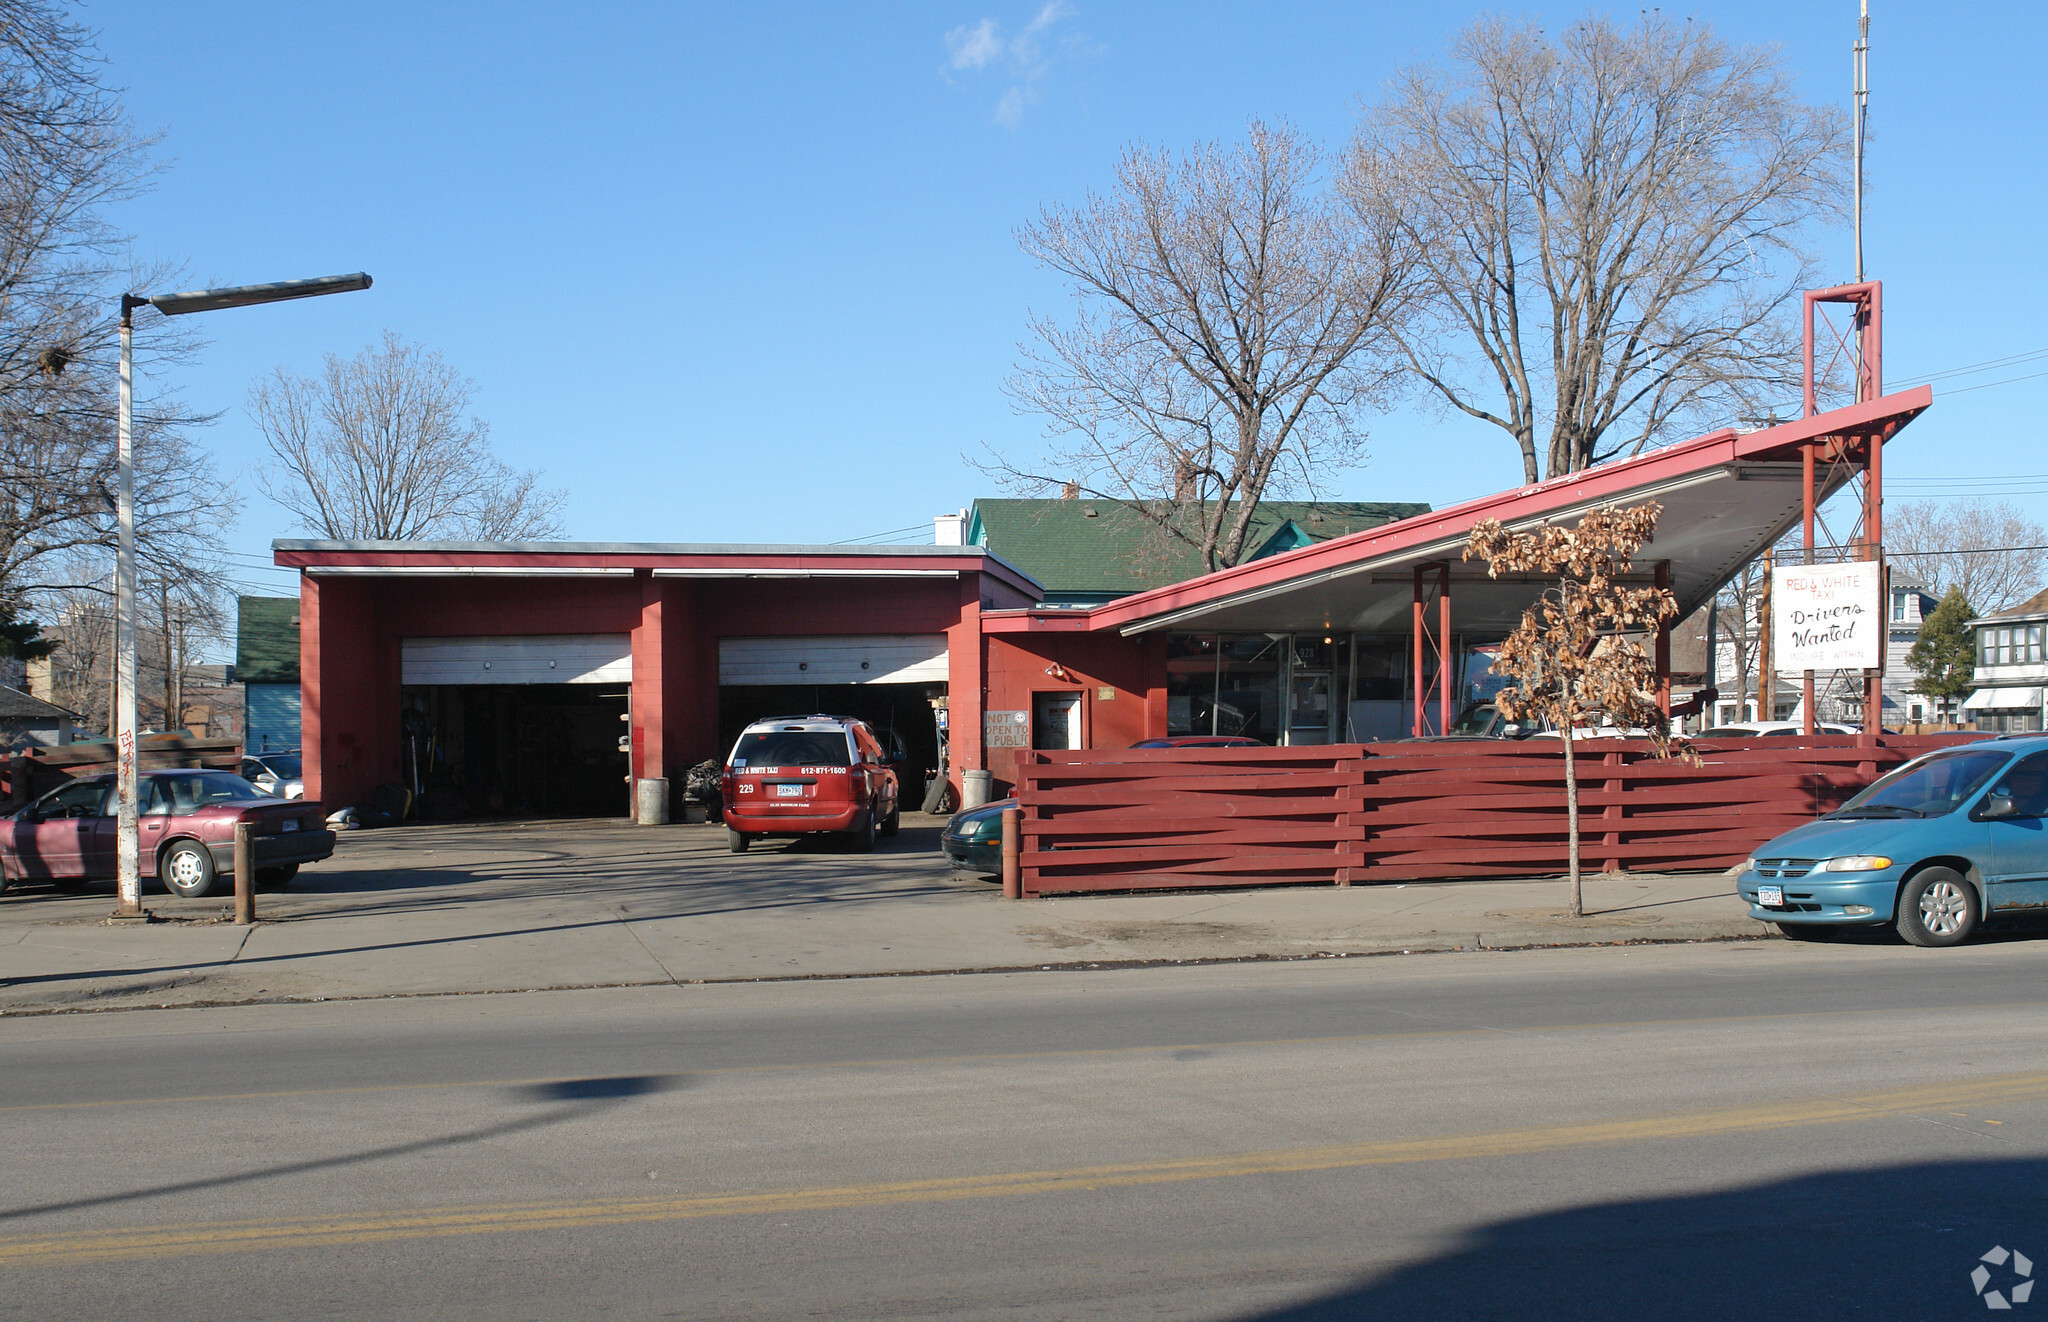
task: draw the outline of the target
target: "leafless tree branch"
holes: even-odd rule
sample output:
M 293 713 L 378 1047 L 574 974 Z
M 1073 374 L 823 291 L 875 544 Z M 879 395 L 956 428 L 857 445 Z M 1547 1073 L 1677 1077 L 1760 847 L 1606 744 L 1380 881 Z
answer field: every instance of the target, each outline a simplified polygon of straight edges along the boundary
M 1756 411 L 1795 392 L 1801 372 L 1798 295 L 1819 277 L 1808 243 L 1813 227 L 1839 218 L 1846 189 L 1846 124 L 1836 110 L 1801 103 L 1775 49 L 1727 45 L 1706 24 L 1649 14 L 1627 31 L 1596 15 L 1573 24 L 1554 40 L 1535 24 L 1483 18 L 1458 35 L 1448 65 L 1409 68 L 1364 119 L 1345 162 L 1346 187 L 1375 199 L 1394 193 L 1428 278 L 1429 313 L 1401 336 L 1413 372 L 1452 406 L 1513 436 L 1531 484 L 1667 439 L 1681 426 Z
M 1413 244 L 1377 201 L 1357 198 L 1346 215 L 1321 184 L 1319 151 L 1289 126 L 1254 122 L 1240 145 L 1206 145 L 1178 159 L 1134 145 L 1122 157 L 1114 190 L 1076 207 L 1050 207 L 1017 235 L 1024 250 L 1071 282 L 1078 305 L 1071 319 L 1033 318 L 1035 336 L 1008 388 L 1021 407 L 1048 416 L 1055 445 L 1040 462 L 995 458 L 986 467 L 1015 485 L 1075 487 L 1136 510 L 1165 536 L 1193 548 L 1210 569 L 1238 563 L 1259 504 L 1270 493 L 1313 484 L 1365 456 L 1358 415 L 1381 400 L 1399 370 L 1394 330 L 1413 298 Z
M 274 457 L 257 478 L 262 490 L 317 535 L 338 539 L 546 540 L 561 537 L 562 491 L 540 487 L 538 472 L 510 469 L 490 452 L 488 424 L 465 415 L 474 385 L 445 363 L 440 354 L 386 331 L 382 341 L 348 360 L 329 354 L 320 380 L 301 377 L 281 368 L 251 389 L 248 406 Z

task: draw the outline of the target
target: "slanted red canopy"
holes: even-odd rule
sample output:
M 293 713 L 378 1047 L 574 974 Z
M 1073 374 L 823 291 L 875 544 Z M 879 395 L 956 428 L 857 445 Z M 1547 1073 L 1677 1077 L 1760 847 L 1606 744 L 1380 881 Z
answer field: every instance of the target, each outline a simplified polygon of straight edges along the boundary
M 1693 612 L 1748 562 L 1802 518 L 1802 447 L 1817 440 L 1845 442 L 1840 451 L 1856 451 L 1867 437 L 1882 444 L 1932 403 L 1931 387 L 1921 387 L 1749 433 L 1726 430 L 1528 487 L 1507 491 L 1084 610 L 985 613 L 983 627 L 992 632 L 1089 631 L 1315 631 L 1408 632 L 1416 569 L 1451 562 L 1454 627 L 1467 635 L 1506 634 L 1540 588 L 1532 581 L 1488 580 L 1483 564 L 1460 562 L 1472 526 L 1491 517 L 1514 529 L 1572 521 L 1593 507 L 1657 501 L 1665 507 L 1654 544 L 1637 558 L 1646 583 L 1654 562 L 1667 561 L 1681 612 Z M 1849 464 L 1829 464 L 1818 472 L 1816 499 L 1826 499 L 1849 479 Z

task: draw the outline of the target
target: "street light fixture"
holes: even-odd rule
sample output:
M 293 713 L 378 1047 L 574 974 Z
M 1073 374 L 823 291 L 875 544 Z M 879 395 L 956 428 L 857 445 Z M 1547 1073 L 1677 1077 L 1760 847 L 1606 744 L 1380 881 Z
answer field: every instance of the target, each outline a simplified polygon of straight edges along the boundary
M 137 307 L 152 306 L 170 316 L 368 289 L 373 282 L 366 272 L 313 279 L 150 296 L 125 293 L 121 296 L 116 506 L 118 526 L 116 589 L 116 640 L 117 872 L 119 906 L 115 918 L 143 918 L 140 894 L 136 677 L 134 486 L 132 440 L 132 314 Z

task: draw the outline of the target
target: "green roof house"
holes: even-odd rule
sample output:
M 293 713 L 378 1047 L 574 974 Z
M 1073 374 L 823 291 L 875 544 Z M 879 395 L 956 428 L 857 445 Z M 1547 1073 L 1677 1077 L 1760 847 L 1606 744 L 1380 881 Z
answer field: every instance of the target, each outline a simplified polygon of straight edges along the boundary
M 1043 585 L 1043 606 L 1088 607 L 1134 593 L 1202 576 L 1207 571 L 1194 548 L 1161 532 L 1149 518 L 1119 502 L 1080 497 L 1043 499 L 980 499 L 973 504 L 965 541 L 990 551 Z M 1412 502 L 1319 502 L 1263 501 L 1255 511 L 1247 539 L 1247 562 L 1430 512 L 1428 504 Z
M 244 741 L 249 752 L 300 748 L 300 639 L 299 602 L 296 598 L 239 597 L 235 679 L 244 685 L 245 705 Z

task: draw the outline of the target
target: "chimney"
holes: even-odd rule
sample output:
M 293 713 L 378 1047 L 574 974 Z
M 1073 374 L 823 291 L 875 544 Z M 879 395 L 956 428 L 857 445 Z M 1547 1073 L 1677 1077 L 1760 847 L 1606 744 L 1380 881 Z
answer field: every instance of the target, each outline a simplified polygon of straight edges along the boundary
M 965 536 L 969 513 L 964 509 L 955 514 L 943 514 L 934 517 L 934 545 L 943 546 L 961 546 L 965 544 Z

